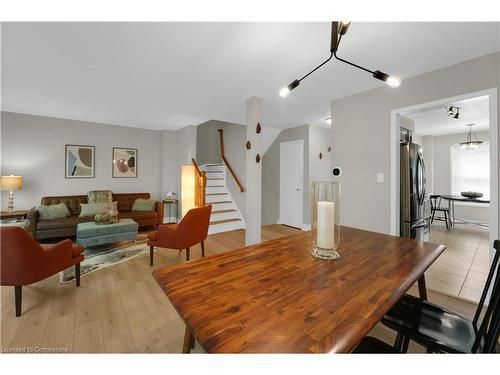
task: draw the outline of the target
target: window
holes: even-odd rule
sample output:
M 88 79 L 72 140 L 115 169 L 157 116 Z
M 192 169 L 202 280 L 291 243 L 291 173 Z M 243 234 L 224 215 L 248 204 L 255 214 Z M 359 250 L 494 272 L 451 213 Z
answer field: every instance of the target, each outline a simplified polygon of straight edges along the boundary
M 460 144 L 451 145 L 451 193 L 454 195 L 460 195 L 461 192 L 468 191 L 483 192 L 483 199 L 490 199 L 490 169 L 489 146 L 489 142 L 483 142 L 478 148 L 472 149 L 463 149 Z

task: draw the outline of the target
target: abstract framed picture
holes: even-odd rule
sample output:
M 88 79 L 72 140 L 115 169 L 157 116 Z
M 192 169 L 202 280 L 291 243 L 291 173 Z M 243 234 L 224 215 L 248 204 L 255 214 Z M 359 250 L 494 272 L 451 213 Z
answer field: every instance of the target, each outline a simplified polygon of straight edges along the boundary
M 65 178 L 95 178 L 95 147 L 86 145 L 75 145 L 67 144 L 65 147 Z
M 113 163 L 112 178 L 137 178 L 137 163 L 138 151 L 137 149 L 127 148 L 113 147 Z

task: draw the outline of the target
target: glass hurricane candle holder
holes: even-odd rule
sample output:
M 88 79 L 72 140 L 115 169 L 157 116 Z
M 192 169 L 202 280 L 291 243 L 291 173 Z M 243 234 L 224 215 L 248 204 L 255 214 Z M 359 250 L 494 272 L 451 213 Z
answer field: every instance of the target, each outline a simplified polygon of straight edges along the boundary
M 340 183 L 334 182 L 314 181 L 312 187 L 312 207 L 311 211 L 312 225 L 312 247 L 313 245 L 312 255 L 316 258 L 326 260 L 334 260 L 340 257 L 338 250 L 340 242 Z

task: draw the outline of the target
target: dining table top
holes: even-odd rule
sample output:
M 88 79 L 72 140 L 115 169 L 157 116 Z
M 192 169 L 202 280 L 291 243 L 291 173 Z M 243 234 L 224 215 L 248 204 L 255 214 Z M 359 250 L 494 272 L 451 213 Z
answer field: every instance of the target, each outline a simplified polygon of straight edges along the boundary
M 420 277 L 445 249 L 445 246 L 341 226 L 340 259 L 333 261 L 319 260 L 311 256 L 312 242 L 312 231 L 278 239 L 158 269 L 153 272 L 154 277 L 194 337 L 207 352 L 218 353 L 350 353 L 360 341 Z
M 440 198 L 453 201 L 469 202 L 474 203 L 490 203 L 490 199 L 485 199 L 481 197 L 479 198 L 469 198 L 459 195 L 438 195 Z

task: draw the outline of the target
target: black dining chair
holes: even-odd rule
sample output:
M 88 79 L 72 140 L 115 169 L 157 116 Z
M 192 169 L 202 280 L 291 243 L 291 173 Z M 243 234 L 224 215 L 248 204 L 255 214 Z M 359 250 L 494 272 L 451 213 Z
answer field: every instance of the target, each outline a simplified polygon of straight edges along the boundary
M 352 352 L 354 354 L 401 354 L 401 351 L 394 347 L 376 338 L 369 336 L 365 336 Z
M 431 223 L 433 223 L 434 219 L 442 221 L 445 221 L 447 230 L 449 231 L 451 227 L 451 220 L 449 202 L 447 207 L 441 207 L 442 199 L 439 195 L 432 194 L 434 195 L 430 195 L 431 215 Z M 444 215 L 435 217 L 436 212 L 442 213 Z
M 494 243 L 495 255 L 476 311 L 472 321 L 454 312 L 424 300 L 408 295 L 403 296 L 398 302 L 386 315 L 381 322 L 399 333 L 394 346 L 403 353 L 407 351 L 409 339 L 425 347 L 430 352 L 465 353 L 495 353 L 500 332 L 500 267 L 499 263 L 500 251 L 500 241 L 496 239 Z M 479 320 L 491 285 L 493 285 L 489 304 L 479 325 Z

